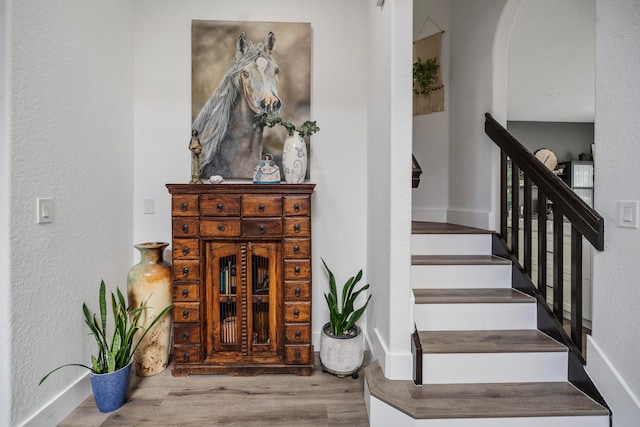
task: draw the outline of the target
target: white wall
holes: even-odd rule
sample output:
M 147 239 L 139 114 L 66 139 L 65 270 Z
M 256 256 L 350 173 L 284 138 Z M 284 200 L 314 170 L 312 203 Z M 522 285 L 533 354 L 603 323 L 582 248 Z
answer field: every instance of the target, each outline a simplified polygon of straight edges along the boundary
M 640 365 L 638 357 L 640 353 L 640 293 L 639 289 L 640 265 L 637 258 L 640 251 L 640 229 L 622 228 L 618 226 L 618 202 L 622 200 L 640 200 L 640 170 L 638 166 L 640 147 L 637 140 L 640 133 L 640 76 L 637 71 L 640 67 L 640 28 L 637 24 L 640 20 L 640 8 L 637 1 L 631 0 L 606 1 L 596 0 L 596 88 L 595 141 L 596 145 L 595 180 L 595 208 L 605 219 L 605 251 L 594 254 L 593 267 L 593 335 L 587 353 L 587 368 L 612 408 L 615 426 L 636 426 L 640 417 Z
M 446 216 L 449 222 L 484 228 L 494 228 L 495 192 L 494 184 L 496 175 L 495 164 L 498 154 L 496 146 L 484 133 L 484 113 L 496 110 L 493 97 L 494 87 L 493 73 L 494 69 L 493 57 L 494 37 L 507 0 L 488 0 L 480 2 L 472 0 L 453 0 L 452 5 L 450 47 L 450 94 L 449 199 L 449 210 Z
M 412 37 L 410 24 L 413 14 L 413 0 L 387 0 L 382 7 L 369 9 L 370 31 L 369 53 L 370 57 L 369 71 L 370 75 L 368 107 L 368 177 L 370 183 L 367 196 L 368 227 L 367 270 L 372 286 L 372 309 L 368 314 L 368 331 L 372 342 L 374 358 L 379 360 L 387 378 L 411 378 L 410 336 L 413 326 L 410 305 L 411 290 L 410 283 L 411 172 L 411 134 L 412 130 L 411 89 Z
M 444 111 L 421 115 L 413 116 L 413 152 L 422 169 L 421 181 L 418 188 L 412 190 L 412 204 L 413 208 L 412 219 L 418 221 L 427 221 L 446 222 L 449 199 L 449 111 L 450 107 L 449 96 L 450 90 L 449 67 L 450 13 L 451 2 L 446 0 L 414 0 L 413 41 L 418 40 L 443 30 L 440 63 L 440 69 L 445 89 L 445 107 Z
M 9 246 L 7 292 L 3 292 L 3 304 L 10 295 L 9 309 L 1 316 L 11 320 L 9 382 L 2 381 L 3 387 L 10 383 L 11 406 L 10 425 L 20 425 L 87 372 L 78 368 L 69 368 L 57 373 L 38 388 L 38 381 L 49 370 L 64 363 L 90 363 L 90 352 L 94 346 L 82 321 L 81 303 L 85 301 L 96 311 L 99 282 L 103 278 L 111 288 L 126 285 L 126 273 L 131 264 L 132 209 L 133 83 L 132 15 L 129 0 L 119 0 L 42 2 L 34 0 L 8 1 L 8 108 L 6 112 L 8 147 L 3 147 L 3 155 L 8 154 L 11 168 L 2 168 L 2 189 L 10 191 L 7 241 Z M 59 419 L 60 411 L 71 408 L 87 395 L 87 388 L 59 408 L 39 415 L 32 425 L 51 425 Z M 35 224 L 37 197 L 53 197 L 54 219 L 51 224 Z M 2 392 L 3 406 L 7 406 L 8 395 Z M 8 337 L 3 327 L 2 342 Z
M 214 20 L 280 22 L 310 22 L 312 31 L 311 116 L 322 130 L 311 138 L 310 182 L 317 184 L 312 201 L 313 229 L 313 340 L 318 350 L 320 327 L 329 320 L 323 295 L 328 289 L 327 280 L 320 261 L 322 256 L 341 283 L 366 265 L 367 184 L 366 167 L 367 137 L 367 44 L 368 24 L 364 17 L 373 4 L 364 0 L 346 2 L 342 1 L 284 0 L 269 3 L 260 1 L 193 0 L 177 2 L 168 0 L 139 0 L 134 2 L 135 54 L 135 101 L 134 219 L 134 241 L 171 241 L 170 200 L 165 184 L 190 182 L 190 153 L 187 148 L 191 126 L 191 19 Z M 155 215 L 143 215 L 144 198 L 155 198 Z M 368 280 L 366 272 L 363 280 L 371 281 L 374 294 L 378 280 Z M 295 73 L 295 70 L 282 70 L 283 73 Z M 274 55 L 278 54 L 277 40 Z
M 9 188 L 10 166 L 9 135 L 6 115 L 7 105 L 7 91 L 8 87 L 6 63 L 6 49 L 8 33 L 6 6 L 6 0 L 0 0 L 0 65 L 0 120 L 0 265 L 0 294 L 4 295 L 0 300 L 0 313 L 10 313 L 11 293 L 9 267 L 9 258 L 10 250 L 8 237 L 9 231 L 9 211 L 10 207 Z M 9 425 L 11 402 L 11 361 L 10 357 L 11 339 L 11 320 L 9 315 L 0 316 L 0 425 Z

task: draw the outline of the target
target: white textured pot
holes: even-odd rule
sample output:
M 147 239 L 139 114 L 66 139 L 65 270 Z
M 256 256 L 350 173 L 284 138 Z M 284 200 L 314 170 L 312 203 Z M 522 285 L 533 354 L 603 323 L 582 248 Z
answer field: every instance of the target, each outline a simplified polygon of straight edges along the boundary
M 357 378 L 359 369 L 362 365 L 364 358 L 364 337 L 361 329 L 356 325 L 356 333 L 354 336 L 340 337 L 333 336 L 328 333 L 330 329 L 328 322 L 323 327 L 321 332 L 320 353 L 320 359 L 323 369 L 340 377 L 344 377 L 350 374 L 353 378 Z
M 307 168 L 307 152 L 306 145 L 304 140 L 296 130 L 293 135 L 287 135 L 284 142 L 282 152 L 282 157 L 283 171 L 286 184 L 287 183 L 299 184 L 304 182 Z

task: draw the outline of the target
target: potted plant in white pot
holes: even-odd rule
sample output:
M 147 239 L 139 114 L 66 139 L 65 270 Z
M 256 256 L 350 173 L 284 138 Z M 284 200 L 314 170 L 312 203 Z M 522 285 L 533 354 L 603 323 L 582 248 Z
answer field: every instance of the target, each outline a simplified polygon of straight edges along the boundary
M 107 309 L 105 283 L 101 280 L 99 295 L 100 320 L 95 314 L 91 314 L 86 304 L 82 306 L 86 324 L 97 343 L 97 356 L 91 355 L 91 366 L 76 363 L 62 365 L 46 374 L 40 381 L 39 385 L 43 383 L 52 373 L 64 367 L 71 366 L 78 366 L 90 370 L 91 383 L 94 398 L 98 407 L 101 412 L 110 412 L 116 410 L 125 402 L 129 384 L 130 372 L 134 352 L 148 331 L 164 316 L 171 310 L 172 305 L 165 307 L 151 322 L 147 328 L 139 325 L 146 306 L 145 300 L 136 308 L 127 307 L 122 292 L 117 287 L 117 297 L 111 292 L 111 303 L 114 320 L 113 327 L 113 333 L 111 339 L 107 339 Z M 134 341 L 135 333 L 140 330 L 144 330 L 140 338 Z
M 355 307 L 356 300 L 361 293 L 369 288 L 368 284 L 355 291 L 355 287 L 362 277 L 362 269 L 358 272 L 356 276 L 349 278 L 342 287 L 339 298 L 335 277 L 322 258 L 323 264 L 329 278 L 329 293 L 324 293 L 330 314 L 330 321 L 324 325 L 321 332 L 320 359 L 323 371 L 329 372 L 341 378 L 351 375 L 354 379 L 358 377 L 358 371 L 364 360 L 364 336 L 360 327 L 355 324 L 364 312 L 371 298 L 370 294 L 363 306 L 357 309 Z

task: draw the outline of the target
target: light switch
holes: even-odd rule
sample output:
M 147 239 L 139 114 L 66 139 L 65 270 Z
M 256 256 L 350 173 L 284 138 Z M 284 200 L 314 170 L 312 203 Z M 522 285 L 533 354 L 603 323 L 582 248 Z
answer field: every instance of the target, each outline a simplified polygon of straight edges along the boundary
M 618 215 L 618 224 L 620 227 L 635 228 L 639 228 L 639 221 L 638 214 L 640 201 L 620 201 L 618 206 L 619 210 Z
M 37 223 L 41 224 L 42 223 L 51 223 L 53 220 L 53 203 L 51 198 L 37 198 Z

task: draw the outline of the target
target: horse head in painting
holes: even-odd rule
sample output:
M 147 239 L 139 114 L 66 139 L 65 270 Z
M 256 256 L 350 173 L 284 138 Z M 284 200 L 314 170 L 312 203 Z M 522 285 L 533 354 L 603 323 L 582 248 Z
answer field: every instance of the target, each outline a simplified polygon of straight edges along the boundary
M 278 76 L 280 69 L 272 57 L 275 43 L 275 35 L 270 31 L 262 43 L 254 43 L 242 33 L 238 36 L 234 62 L 216 89 L 207 101 L 192 124 L 192 129 L 198 131 L 202 145 L 200 160 L 202 177 L 207 178 L 213 175 L 220 175 L 226 178 L 250 178 L 262 155 L 262 132 L 254 130 L 253 125 L 257 114 L 280 111 L 282 103 L 278 95 Z

